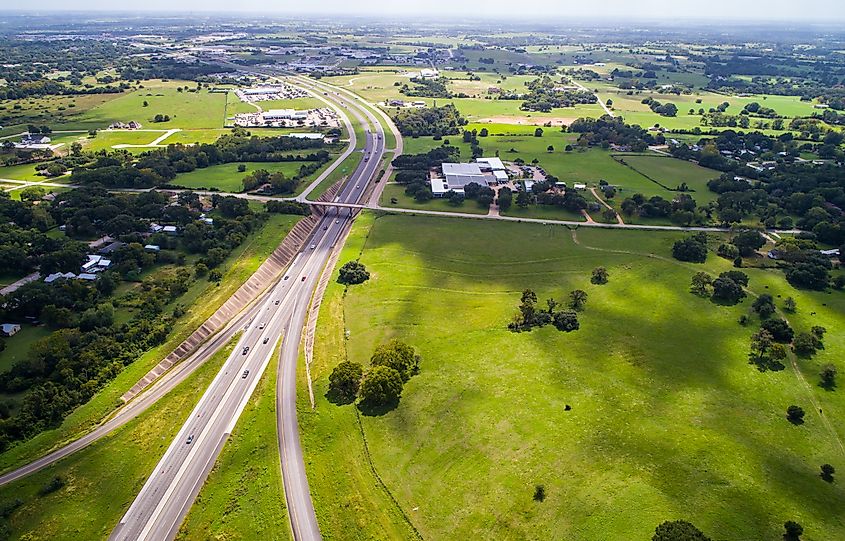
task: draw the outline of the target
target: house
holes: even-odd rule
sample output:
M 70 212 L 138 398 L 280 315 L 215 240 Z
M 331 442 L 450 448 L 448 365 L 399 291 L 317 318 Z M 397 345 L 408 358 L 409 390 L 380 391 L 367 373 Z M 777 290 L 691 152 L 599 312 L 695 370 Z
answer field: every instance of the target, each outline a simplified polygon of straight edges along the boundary
M 45 135 L 39 134 L 32 134 L 28 133 L 22 137 L 21 141 L 21 145 L 29 146 L 34 145 L 45 145 L 51 143 L 51 138 Z
M 113 253 L 117 251 L 125 245 L 125 243 L 119 241 L 115 241 L 110 243 L 99 250 L 98 253 L 103 255 L 107 255 Z
M 405 105 L 405 100 L 392 99 L 388 100 L 387 104 L 388 106 L 397 107 L 404 107 Z
M 176 226 L 171 225 L 167 225 L 162 228 L 162 231 L 167 234 L 172 235 L 176 235 L 178 234 L 178 230 Z
M 573 189 L 578 190 L 586 190 L 586 184 L 580 183 L 574 183 L 573 185 Z
M 214 222 L 213 218 L 203 217 L 199 220 L 208 225 L 213 225 Z
M 4 323 L 0 327 L 0 335 L 8 337 L 13 336 L 21 330 L 20 324 Z
M 164 227 L 156 223 L 151 223 L 149 229 L 151 233 L 157 233 L 162 231 Z
M 421 100 L 417 100 L 412 102 L 412 107 L 421 108 L 425 108 L 426 106 L 426 102 Z
M 80 270 L 83 272 L 89 272 L 101 262 L 102 256 L 98 255 L 88 255 L 88 261 L 81 266 Z
M 47 276 L 44 280 L 44 282 L 49 284 L 61 279 L 73 279 L 77 277 L 75 273 L 67 272 L 65 273 L 57 272 Z
M 144 250 L 147 252 L 153 252 L 155 253 L 160 252 L 161 249 L 159 245 L 155 245 L 149 244 L 144 246 Z
M 820 250 L 820 254 L 827 257 L 832 258 L 839 257 L 840 255 L 840 249 L 836 248 L 838 249 Z
M 80 273 L 77 277 L 78 279 L 88 281 L 93 281 L 97 280 L 97 275 L 90 273 Z

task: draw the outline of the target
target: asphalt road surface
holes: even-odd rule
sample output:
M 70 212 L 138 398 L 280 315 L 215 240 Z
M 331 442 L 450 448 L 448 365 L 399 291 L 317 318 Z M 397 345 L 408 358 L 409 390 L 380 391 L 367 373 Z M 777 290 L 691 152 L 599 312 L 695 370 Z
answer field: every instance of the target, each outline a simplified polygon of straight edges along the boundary
M 253 317 L 244 326 L 244 333 L 234 350 L 177 435 L 109 539 L 121 540 L 161 540 L 173 538 L 269 362 L 278 341 L 282 337 L 277 406 L 280 451 L 286 497 L 294 538 L 298 540 L 319 540 L 320 536 L 306 477 L 296 415 L 296 369 L 301 333 L 309 303 L 320 274 L 350 218 L 350 209 L 330 209 L 322 218 L 313 236 L 256 310 L 250 312 Z M 375 124 L 375 133 L 367 131 L 363 159 L 338 194 L 336 202 L 358 204 L 368 184 L 378 172 L 384 148 L 384 137 L 379 124 Z M 330 97 L 363 121 L 359 112 L 351 100 L 335 95 Z

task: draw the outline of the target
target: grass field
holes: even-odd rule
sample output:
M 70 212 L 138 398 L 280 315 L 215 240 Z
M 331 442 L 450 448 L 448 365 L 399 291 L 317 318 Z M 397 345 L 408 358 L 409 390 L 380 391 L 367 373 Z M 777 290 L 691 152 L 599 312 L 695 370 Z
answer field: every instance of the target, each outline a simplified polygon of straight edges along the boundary
M 7 503 L 19 498 L 23 503 L 8 519 L 12 534 L 10 538 L 34 540 L 45 539 L 106 539 L 134 499 L 200 396 L 197 390 L 208 386 L 234 346 L 236 337 L 228 345 L 213 356 L 191 376 L 139 417 L 108 436 L 62 461 L 28 477 L 0 488 L 0 501 Z M 57 475 L 65 481 L 64 487 L 47 495 L 40 495 L 38 491 Z
M 718 194 L 709 190 L 707 186 L 708 181 L 719 177 L 721 173 L 715 170 L 709 169 L 687 161 L 666 157 L 650 155 L 619 155 L 616 159 L 621 159 L 629 166 L 645 176 L 673 189 L 685 182 L 692 191 L 688 194 L 694 198 L 699 205 L 703 205 L 717 199 Z
M 458 213 L 485 214 L 489 212 L 489 208 L 482 208 L 474 201 L 465 201 L 461 206 L 452 206 L 446 199 L 438 198 L 423 202 L 418 202 L 411 197 L 405 194 L 405 190 L 404 186 L 397 184 L 388 184 L 383 191 L 380 201 L 381 206 L 390 208 L 391 207 Z M 393 198 L 397 199 L 397 203 L 392 203 Z
M 35 164 L 25 164 L 23 165 L 17 165 L 0 167 L 0 178 L 16 180 L 27 180 L 31 181 L 36 180 L 46 180 L 46 178 L 37 174 L 35 167 Z
M 187 308 L 186 314 L 177 321 L 167 341 L 144 354 L 95 395 L 90 401 L 74 410 L 59 426 L 11 448 L 0 455 L 0 470 L 4 471 L 12 467 L 35 459 L 60 444 L 78 437 L 114 410 L 118 403 L 120 396 L 197 328 L 244 283 L 279 244 L 290 229 L 296 224 L 300 216 L 270 215 L 264 226 L 230 254 L 220 268 L 223 278 L 219 285 L 202 280 L 193 282 L 187 292 L 175 301 Z M 167 306 L 164 310 L 171 310 L 174 306 Z
M 238 172 L 238 163 L 232 163 L 217 165 L 180 174 L 173 180 L 173 184 L 195 189 L 207 189 L 216 188 L 225 192 L 243 192 L 243 178 L 258 169 L 264 169 L 271 173 L 282 172 L 288 179 L 297 175 L 301 166 L 306 162 L 244 162 L 247 167 L 246 172 Z M 322 168 L 318 172 L 307 176 L 300 184 L 300 189 L 304 188 L 308 183 L 319 175 Z
M 219 539 L 251 539 L 256 538 L 280 540 L 291 539 L 282 479 L 276 433 L 275 398 L 275 379 L 278 355 L 274 355 L 254 393 L 180 529 L 177 539 L 181 541 Z
M 361 417 L 373 467 L 424 539 L 647 539 L 661 520 L 689 519 L 715 539 L 780 539 L 785 519 L 804 524 L 806 541 L 845 538 L 845 488 L 818 479 L 819 464 L 841 462 L 845 457 L 812 407 L 817 399 L 841 440 L 845 402 L 841 389 L 829 393 L 816 386 L 819 363 L 840 361 L 845 349 L 845 335 L 829 331 L 824 353 L 791 369 L 761 373 L 747 361 L 749 337 L 755 328 L 737 325 L 737 317 L 749 312 L 750 299 L 735 307 L 717 305 L 688 293 L 690 276 L 699 269 L 715 273 L 729 269 L 730 263 L 711 255 L 706 265 L 685 264 L 670 259 L 671 244 L 680 234 L 579 229 L 574 237 L 567 228 L 422 217 L 387 216 L 359 220 L 339 265 L 360 255 L 372 279 L 343 293 L 330 289 L 323 311 L 314 366 L 318 412 L 301 418 L 311 488 L 325 537 L 334 539 L 385 538 L 403 526 L 402 514 L 373 477 L 352 406 L 335 406 L 325 401 L 326 378 L 334 364 L 345 357 L 365 364 L 376 344 L 396 336 L 413 345 L 422 356 L 421 372 L 406 385 L 399 407 L 383 416 Z M 570 289 L 582 288 L 590 295 L 578 332 L 564 334 L 549 327 L 515 335 L 506 329 L 525 287 L 535 288 L 541 301 L 550 296 L 563 300 Z M 792 289 L 777 271 L 749 270 L 752 292 L 796 297 L 800 309 L 789 317 L 797 331 L 818 324 L 837 330 L 844 323 L 845 295 L 803 292 Z M 805 425 L 793 426 L 783 417 L 789 404 L 800 404 L 808 413 Z M 600 287 L 589 284 L 590 270 L 600 264 L 610 269 L 610 283 Z M 542 503 L 531 500 L 537 483 L 545 484 L 547 499 Z M 803 387 L 798 372 L 810 382 Z

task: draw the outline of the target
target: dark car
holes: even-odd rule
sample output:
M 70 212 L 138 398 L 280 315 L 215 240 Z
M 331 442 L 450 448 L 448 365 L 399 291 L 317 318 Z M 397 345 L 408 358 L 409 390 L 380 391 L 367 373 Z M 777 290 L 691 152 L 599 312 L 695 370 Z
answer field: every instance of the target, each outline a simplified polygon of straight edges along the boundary
M 242 355 L 246 355 L 249 351 L 250 347 L 249 346 L 245 346 L 242 351 Z

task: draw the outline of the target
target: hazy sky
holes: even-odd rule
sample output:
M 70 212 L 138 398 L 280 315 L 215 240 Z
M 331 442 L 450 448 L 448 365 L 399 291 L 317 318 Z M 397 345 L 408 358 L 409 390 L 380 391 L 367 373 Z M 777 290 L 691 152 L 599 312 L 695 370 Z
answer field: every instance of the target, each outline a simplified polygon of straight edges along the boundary
M 344 14 L 399 16 L 422 14 L 438 17 L 454 15 L 500 17 L 516 13 L 523 16 L 550 18 L 584 17 L 660 19 L 670 21 L 675 18 L 695 19 L 721 17 L 743 19 L 796 21 L 801 20 L 829 21 L 845 19 L 845 0 L 545 0 L 272 0 L 145 0 L 141 2 L 119 3 L 109 0 L 41 0 L 32 4 L 25 4 L 12 0 L 1 0 L 0 9 L 31 9 L 40 11 L 61 10 L 92 10 L 195 11 L 220 11 L 276 14 L 285 13 Z

